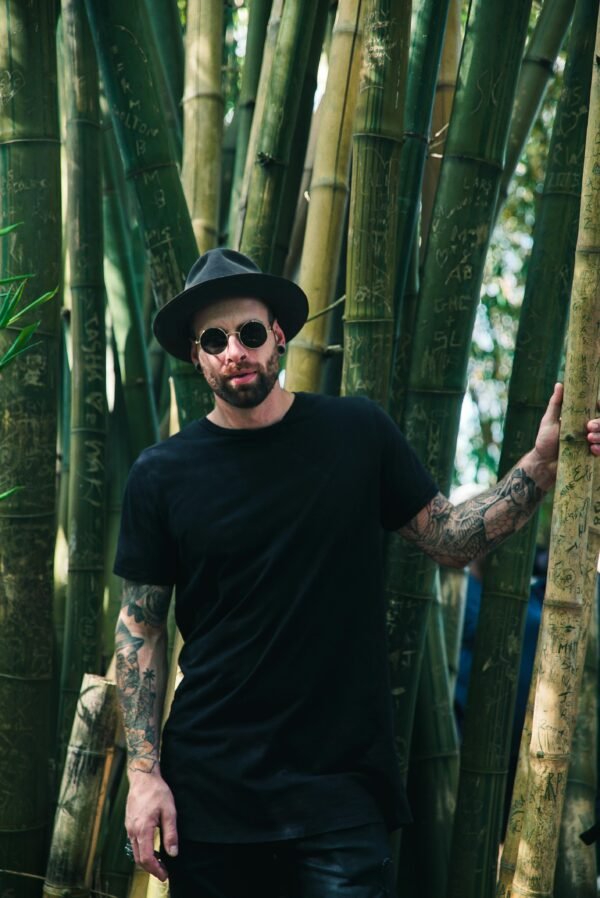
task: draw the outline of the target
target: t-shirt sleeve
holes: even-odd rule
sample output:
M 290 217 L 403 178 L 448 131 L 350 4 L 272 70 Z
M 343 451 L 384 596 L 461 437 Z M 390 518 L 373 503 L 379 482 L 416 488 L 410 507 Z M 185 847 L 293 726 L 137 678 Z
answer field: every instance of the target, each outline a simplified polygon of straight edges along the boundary
M 173 585 L 176 581 L 176 552 L 159 499 L 156 481 L 142 456 L 132 467 L 126 485 L 123 499 L 120 529 L 114 568 L 116 575 L 135 582 L 157 585 Z
M 382 446 L 381 461 L 381 522 L 384 529 L 397 530 L 413 518 L 439 491 L 439 487 L 420 461 L 418 457 L 402 433 L 389 416 L 375 405 Z

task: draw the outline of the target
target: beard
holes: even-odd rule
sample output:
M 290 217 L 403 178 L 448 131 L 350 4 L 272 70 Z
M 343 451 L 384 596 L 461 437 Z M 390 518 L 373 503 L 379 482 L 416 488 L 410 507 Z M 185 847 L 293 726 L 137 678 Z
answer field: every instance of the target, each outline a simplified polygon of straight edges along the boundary
M 264 367 L 249 365 L 236 366 L 228 376 L 219 375 L 209 370 L 207 366 L 202 365 L 202 372 L 209 387 L 215 394 L 230 405 L 237 408 L 254 408 L 258 406 L 265 400 L 272 390 L 278 378 L 279 372 L 279 356 L 275 347 L 273 352 L 267 361 Z M 253 381 L 247 384 L 233 385 L 230 378 L 237 373 L 241 374 L 247 371 L 254 371 L 256 375 Z

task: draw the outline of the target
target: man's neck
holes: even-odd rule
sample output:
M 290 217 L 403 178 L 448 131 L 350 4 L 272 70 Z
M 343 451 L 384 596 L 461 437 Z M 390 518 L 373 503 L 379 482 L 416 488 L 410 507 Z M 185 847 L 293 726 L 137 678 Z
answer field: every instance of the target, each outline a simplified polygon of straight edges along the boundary
M 289 410 L 295 398 L 295 394 L 285 391 L 277 384 L 261 404 L 253 408 L 239 408 L 231 405 L 219 397 L 215 396 L 215 407 L 207 416 L 208 420 L 220 427 L 234 429 L 250 429 L 266 427 L 276 423 L 282 419 Z

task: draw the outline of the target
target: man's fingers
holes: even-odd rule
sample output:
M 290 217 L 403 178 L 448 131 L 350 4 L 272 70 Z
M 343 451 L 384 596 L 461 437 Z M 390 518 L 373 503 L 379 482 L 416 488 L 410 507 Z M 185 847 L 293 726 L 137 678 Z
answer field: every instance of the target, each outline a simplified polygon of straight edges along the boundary
M 169 856 L 174 857 L 178 854 L 178 836 L 176 826 L 176 815 L 174 807 L 172 811 L 163 811 L 161 823 L 161 829 L 162 843 L 166 852 Z
M 146 831 L 136 839 L 132 837 L 132 844 L 134 848 L 134 855 L 138 864 L 147 872 L 155 876 L 162 881 L 167 880 L 167 873 L 164 867 L 155 856 L 154 849 L 154 831 Z
M 544 416 L 552 422 L 558 422 L 560 419 L 564 391 L 562 383 L 556 383 Z

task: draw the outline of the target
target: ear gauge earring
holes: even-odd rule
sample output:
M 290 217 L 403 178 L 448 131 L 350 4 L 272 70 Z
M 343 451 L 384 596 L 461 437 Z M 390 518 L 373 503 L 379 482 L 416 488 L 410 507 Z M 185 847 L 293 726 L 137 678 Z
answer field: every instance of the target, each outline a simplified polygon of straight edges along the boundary
M 194 365 L 195 369 L 199 372 L 201 371 L 201 366 L 199 362 L 196 362 Z
M 286 351 L 286 348 L 284 344 L 280 343 L 277 346 L 277 351 L 280 356 L 284 355 Z

